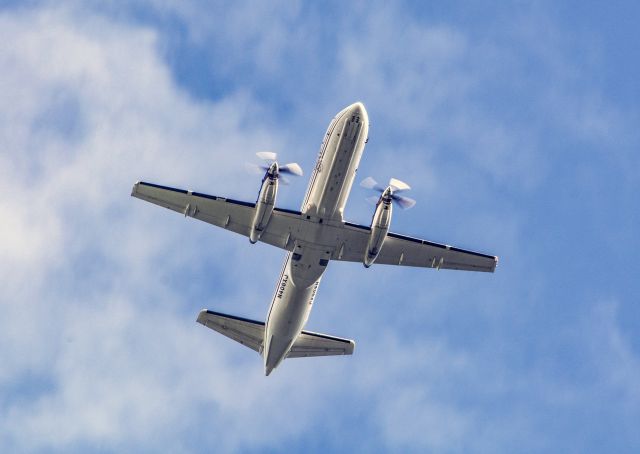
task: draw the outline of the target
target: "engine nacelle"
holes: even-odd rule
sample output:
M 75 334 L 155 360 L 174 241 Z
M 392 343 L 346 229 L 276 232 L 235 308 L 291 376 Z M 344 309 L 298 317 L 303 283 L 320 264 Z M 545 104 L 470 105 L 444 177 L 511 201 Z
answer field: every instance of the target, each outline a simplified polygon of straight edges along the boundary
M 385 192 L 378 202 L 372 221 L 370 236 L 363 260 L 364 266 L 368 268 L 374 263 L 379 254 L 388 233 L 392 214 L 392 205 L 391 198 L 387 196 L 386 191 Z
M 270 170 L 264 177 L 261 189 L 255 207 L 255 215 L 252 224 L 249 237 L 251 243 L 256 243 L 260 238 L 264 230 L 267 226 L 273 211 L 276 199 L 278 187 L 278 177 L 277 173 Z

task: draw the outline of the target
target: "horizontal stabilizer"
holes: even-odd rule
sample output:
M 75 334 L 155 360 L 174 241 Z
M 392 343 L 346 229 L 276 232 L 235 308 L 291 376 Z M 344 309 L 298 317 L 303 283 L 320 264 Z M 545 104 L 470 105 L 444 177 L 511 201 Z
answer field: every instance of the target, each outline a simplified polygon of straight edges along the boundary
M 262 353 L 263 347 L 265 323 L 203 309 L 199 314 L 197 322 L 234 340 L 250 348 L 258 353 Z M 302 331 L 295 341 L 286 357 L 288 358 L 345 355 L 352 355 L 356 343 L 352 340 L 306 331 Z
M 356 344 L 353 340 L 345 339 L 307 331 L 302 331 L 295 341 L 286 358 L 326 356 L 341 355 L 352 355 Z
M 234 340 L 246 346 L 259 353 L 262 353 L 265 325 L 263 322 L 256 321 L 203 309 L 198 315 L 197 322 Z

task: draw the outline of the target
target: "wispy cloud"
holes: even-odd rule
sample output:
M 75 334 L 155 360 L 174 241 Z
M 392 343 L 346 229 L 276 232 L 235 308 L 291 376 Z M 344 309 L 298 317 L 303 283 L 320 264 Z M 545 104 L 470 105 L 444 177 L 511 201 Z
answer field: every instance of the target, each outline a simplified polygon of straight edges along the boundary
M 626 151 L 638 142 L 625 118 L 635 118 L 611 103 L 604 88 L 585 77 L 553 23 L 544 23 L 545 35 L 535 34 L 540 16 L 497 24 L 497 33 L 482 35 L 454 21 L 434 21 L 411 16 L 397 6 L 359 4 L 326 12 L 307 4 L 231 7 L 190 2 L 142 2 L 126 7 L 72 3 L 5 10 L 0 16 L 0 52 L 2 99 L 0 106 L 0 208 L 4 214 L 0 238 L 1 307 L 0 330 L 0 447 L 10 451 L 207 451 L 212 445 L 223 451 L 299 448 L 440 451 L 588 448 L 603 437 L 622 450 L 639 444 L 632 426 L 621 421 L 637 421 L 638 354 L 633 339 L 620 323 L 622 308 L 628 316 L 633 285 L 615 287 L 611 298 L 582 299 L 600 282 L 588 266 L 596 261 L 615 283 L 631 269 L 604 270 L 616 258 L 604 257 L 594 237 L 605 237 L 621 261 L 630 256 L 616 241 L 624 223 L 602 235 L 584 233 L 612 199 L 566 202 L 572 192 L 547 194 L 561 186 L 598 192 L 602 189 L 566 172 L 558 183 L 556 171 L 574 167 L 564 156 L 580 156 L 586 169 L 610 173 L 621 168 L 602 160 L 599 168 L 577 151 L 577 143 L 596 151 L 624 136 Z M 193 323 L 198 310 L 205 306 L 256 318 L 264 317 L 282 253 L 129 198 L 131 183 L 140 178 L 245 199 L 254 199 L 259 182 L 241 177 L 242 165 L 256 150 L 273 149 L 310 167 L 329 116 L 355 98 L 366 102 L 373 124 L 359 175 L 403 178 L 413 184 L 419 208 L 395 216 L 393 229 L 505 255 L 496 276 L 482 276 L 331 264 L 309 327 L 358 340 L 355 357 L 289 361 L 265 380 L 258 356 Z M 197 75 L 216 86 L 216 96 L 202 98 L 184 79 L 171 53 L 183 45 L 204 58 Z M 354 187 L 348 211 L 350 218 L 367 223 L 372 208 L 357 202 L 364 194 Z M 281 204 L 296 208 L 302 182 L 282 192 Z M 590 208 L 594 218 L 570 219 Z M 617 162 L 638 163 L 627 151 Z M 633 178 L 618 185 L 633 194 Z M 570 152 L 558 154 L 557 137 Z M 600 415 L 620 424 L 606 428 Z
M 4 50 L 3 59 L 11 62 L 2 82 L 15 97 L 13 104 L 4 104 L 3 117 L 20 114 L 6 126 L 2 209 L 12 214 L 3 227 L 2 243 L 3 259 L 2 383 L 13 392 L 3 397 L 2 438 L 9 448 L 24 450 L 96 445 L 117 447 L 126 440 L 143 447 L 162 426 L 185 430 L 180 422 L 193 406 L 231 407 L 237 401 L 229 395 L 229 382 L 240 383 L 234 373 L 225 377 L 225 352 L 213 346 L 202 358 L 202 341 L 211 335 L 198 330 L 193 306 L 186 311 L 174 285 L 186 275 L 179 272 L 197 254 L 198 244 L 181 242 L 184 224 L 153 225 L 153 211 L 127 197 L 132 183 L 143 174 L 175 184 L 189 181 L 206 189 L 215 174 L 217 187 L 241 193 L 234 171 L 220 172 L 239 150 L 254 150 L 279 139 L 257 128 L 250 134 L 240 131 L 246 98 L 237 97 L 215 104 L 193 102 L 173 84 L 154 47 L 154 32 L 144 28 L 111 26 L 98 16 L 87 16 L 80 26 L 65 9 L 3 14 L 1 29 L 16 46 Z M 58 126 L 61 116 L 79 114 L 82 134 Z M 29 377 L 50 385 L 26 390 L 18 384 Z M 261 380 L 259 364 L 248 359 L 251 380 Z M 165 360 L 170 351 L 190 363 L 189 367 Z M 172 431 L 152 444 L 157 449 L 176 436 Z M 234 408 L 238 422 L 247 416 L 250 409 Z M 52 109 L 48 99 L 73 98 Z M 199 229 L 200 244 L 207 244 L 207 231 Z M 260 387 L 246 382 L 245 394 Z M 228 244 L 225 255 L 232 257 L 233 243 Z M 243 262 L 229 260 L 230 271 Z M 240 442 L 240 437 L 226 441 L 230 447 Z M 184 159 L 189 151 L 199 159 Z

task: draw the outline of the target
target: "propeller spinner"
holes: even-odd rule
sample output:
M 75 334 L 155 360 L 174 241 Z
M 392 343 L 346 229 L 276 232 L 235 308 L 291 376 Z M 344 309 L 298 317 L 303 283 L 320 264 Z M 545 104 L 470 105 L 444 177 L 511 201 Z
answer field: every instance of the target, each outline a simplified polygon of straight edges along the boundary
M 400 192 L 405 191 L 410 189 L 410 186 L 406 183 L 400 180 L 393 178 L 390 179 L 387 187 L 382 186 L 371 177 L 368 177 L 359 184 L 364 188 L 374 190 L 382 194 L 382 198 L 388 198 L 403 209 L 408 209 L 412 207 L 416 204 L 416 200 L 403 196 L 397 194 Z M 366 199 L 375 203 L 381 198 L 373 196 Z

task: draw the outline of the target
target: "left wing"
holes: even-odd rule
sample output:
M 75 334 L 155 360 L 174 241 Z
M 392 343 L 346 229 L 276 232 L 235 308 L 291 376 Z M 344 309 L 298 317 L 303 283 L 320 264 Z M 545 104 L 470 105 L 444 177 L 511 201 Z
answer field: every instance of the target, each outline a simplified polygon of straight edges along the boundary
M 373 264 L 382 264 L 473 271 L 494 272 L 498 261 L 496 256 L 489 255 L 398 234 L 390 232 L 384 242 L 379 255 Z M 365 254 L 370 233 L 370 227 L 354 224 L 346 222 L 340 230 L 339 237 L 339 245 L 332 259 L 337 260 L 355 262 L 362 262 Z
M 201 193 L 143 182 L 136 182 L 133 187 L 131 195 L 138 198 L 172 210 L 208 223 L 248 237 L 255 212 L 255 204 Z M 302 222 L 300 212 L 276 208 L 275 207 L 265 232 L 261 236 L 260 241 L 288 250 L 292 250 L 294 241 L 290 241 L 292 232 L 296 232 Z

